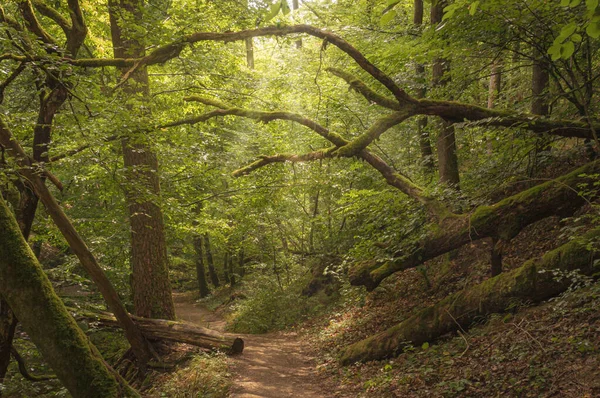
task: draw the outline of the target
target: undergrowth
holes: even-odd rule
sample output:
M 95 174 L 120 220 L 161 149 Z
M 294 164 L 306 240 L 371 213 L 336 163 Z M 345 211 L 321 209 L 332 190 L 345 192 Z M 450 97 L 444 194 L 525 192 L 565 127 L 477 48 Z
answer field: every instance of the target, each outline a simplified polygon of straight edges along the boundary
M 270 273 L 257 272 L 248 276 L 239 290 L 244 298 L 235 301 L 231 307 L 232 312 L 228 326 L 229 330 L 240 333 L 265 333 L 270 331 L 281 330 L 292 326 L 322 312 L 333 300 L 322 293 L 309 297 L 302 295 L 302 290 L 306 285 L 310 276 L 300 266 L 290 269 L 278 279 Z
M 228 370 L 227 361 L 225 354 L 219 353 L 213 353 L 209 354 L 199 354 L 193 357 L 191 361 L 183 367 L 173 373 L 169 374 L 166 379 L 143 396 L 150 398 L 161 398 L 165 397 L 172 398 L 224 398 L 228 396 L 229 391 L 231 384 L 231 376 Z

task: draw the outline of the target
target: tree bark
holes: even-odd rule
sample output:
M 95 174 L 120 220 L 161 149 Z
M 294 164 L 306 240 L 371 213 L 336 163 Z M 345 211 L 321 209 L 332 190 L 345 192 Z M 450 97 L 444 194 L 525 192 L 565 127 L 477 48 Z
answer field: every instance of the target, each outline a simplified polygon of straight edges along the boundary
M 531 93 L 532 91 L 531 113 L 536 115 L 547 116 L 549 112 L 548 96 L 549 74 L 549 66 L 548 62 L 545 58 L 545 54 L 541 54 L 538 49 L 534 49 L 534 61 L 532 71 L 532 86 Z
M 158 159 L 143 134 L 131 134 L 122 140 L 123 158 L 129 181 L 134 184 L 125 188 L 131 227 L 131 253 L 133 302 L 135 314 L 149 318 L 176 319 L 168 270 L 168 261 L 162 211 L 159 205 L 160 187 L 158 172 Z M 135 28 L 142 26 L 143 0 L 109 0 L 111 34 L 115 57 L 143 57 L 145 53 L 143 40 L 140 34 Z M 122 78 L 131 77 L 123 86 L 124 91 L 133 101 L 128 106 L 133 113 L 136 100 L 141 113 L 147 112 L 139 103 L 149 100 L 149 85 L 147 67 L 143 65 L 133 70 L 126 68 L 121 69 Z
M 454 127 L 450 121 L 444 120 L 438 134 L 437 145 L 439 176 L 441 182 L 458 189 L 460 181 L 459 173 L 455 131 Z M 438 58 L 433 63 L 432 71 L 433 85 L 438 87 L 442 87 L 447 85 L 449 81 L 449 60 Z M 443 13 L 443 9 L 447 4 L 445 0 L 433 0 L 431 10 L 431 22 L 432 26 L 436 26 L 442 21 Z
M 194 237 L 194 241 L 193 243 L 196 254 L 196 271 L 198 283 L 200 297 L 202 298 L 206 297 L 210 294 L 210 290 L 207 283 L 206 272 L 204 264 L 202 241 L 202 236 L 198 235 Z
M 431 259 L 459 248 L 464 245 L 480 239 L 491 237 L 508 242 L 513 238 L 526 226 L 552 215 L 566 216 L 572 213 L 586 203 L 586 199 L 579 194 L 580 186 L 585 185 L 589 189 L 596 190 L 600 188 L 593 184 L 597 181 L 593 176 L 600 172 L 600 160 L 590 163 L 554 180 L 536 186 L 491 205 L 480 206 L 468 214 L 452 216 L 443 221 L 440 225 L 436 224 L 426 238 L 405 250 L 394 254 L 395 259 L 384 263 L 374 262 L 365 262 L 354 264 L 348 271 L 351 284 L 366 286 L 370 291 L 378 286 L 382 281 L 393 273 L 415 267 Z
M 542 258 L 528 261 L 519 268 L 487 280 L 479 285 L 460 291 L 447 297 L 438 303 L 417 313 L 394 327 L 347 347 L 341 355 L 341 363 L 345 365 L 359 361 L 378 360 L 399 355 L 408 345 L 418 345 L 432 341 L 449 332 L 467 328 L 476 320 L 494 313 L 505 311 L 508 306 L 516 300 L 524 302 L 539 302 L 555 296 L 566 290 L 573 282 L 567 277 L 557 282 L 554 271 L 568 272 L 577 271 L 581 274 L 590 276 L 599 269 L 594 265 L 594 260 L 600 258 L 600 253 L 592 249 L 590 243 L 596 241 L 600 236 L 600 229 L 595 229 L 587 234 L 545 254 Z
M 424 171 L 429 174 L 429 173 L 433 172 L 434 166 L 433 152 L 429 132 L 426 128 L 428 123 L 427 116 L 421 116 L 417 118 L 417 131 L 421 156 L 421 161 Z M 416 64 L 415 69 L 416 83 L 418 87 L 416 93 L 415 98 L 425 98 L 427 91 L 425 81 L 425 67 L 421 64 Z M 420 28 L 423 24 L 424 7 L 423 0 L 414 0 L 414 4 L 413 23 L 416 27 Z
M 230 284 L 231 280 L 229 274 L 229 260 L 230 252 L 226 251 L 224 255 L 223 262 L 223 270 L 224 280 L 226 284 Z
M 55 294 L 49 281 L 21 233 L 17 223 L 4 201 L 0 199 L 0 281 L 0 293 L 4 297 L 30 337 L 65 386 L 74 397 L 95 397 L 102 398 L 113 397 L 138 396 L 103 360 L 96 348 L 92 345 L 65 308 L 62 302 Z
M 234 261 L 234 256 L 231 252 L 230 254 L 229 257 L 229 261 L 228 268 L 229 266 L 230 283 L 232 287 L 236 285 L 236 279 Z
M 220 282 L 214 266 L 214 263 L 210 243 L 210 239 L 208 234 L 204 234 L 204 241 L 207 263 L 208 269 L 212 284 L 216 288 L 220 286 Z

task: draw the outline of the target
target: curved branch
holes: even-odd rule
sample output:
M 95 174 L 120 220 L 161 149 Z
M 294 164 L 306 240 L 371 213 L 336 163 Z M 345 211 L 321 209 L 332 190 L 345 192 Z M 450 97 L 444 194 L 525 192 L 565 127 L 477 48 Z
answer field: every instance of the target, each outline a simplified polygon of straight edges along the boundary
M 238 177 L 250 174 L 252 172 L 260 168 L 270 164 L 277 163 L 292 162 L 292 163 L 313 161 L 333 157 L 332 154 L 336 147 L 331 147 L 320 150 L 298 155 L 296 154 L 278 154 L 270 156 L 263 155 L 259 156 L 259 160 L 252 163 L 233 172 L 231 176 Z
M 327 68 L 326 70 L 332 74 L 342 79 L 348 83 L 351 89 L 353 89 L 357 92 L 365 97 L 369 101 L 386 108 L 399 111 L 403 107 L 397 102 L 390 98 L 376 92 L 365 84 L 364 82 L 357 77 L 345 71 L 335 68 Z
M 300 115 L 288 112 L 265 112 L 236 108 L 226 108 L 212 111 L 199 116 L 171 123 L 162 127 L 170 127 L 185 124 L 192 124 L 205 121 L 211 118 L 219 116 L 232 115 L 248 118 L 266 123 L 275 120 L 287 120 L 296 122 L 309 128 L 335 145 L 335 148 L 326 149 L 323 155 L 327 157 L 340 156 L 335 151 L 351 143 L 337 133 L 330 132 L 328 129 L 313 121 Z M 441 202 L 425 193 L 423 189 L 395 170 L 379 157 L 366 149 L 363 149 L 349 156 L 357 156 L 363 159 L 379 172 L 385 179 L 387 183 L 424 205 L 431 217 L 441 220 L 453 215 Z M 239 175 L 244 175 L 261 167 L 276 161 L 269 162 L 264 158 L 239 170 Z M 210 99 L 195 96 L 185 98 L 189 101 L 194 101 L 213 106 L 217 105 L 226 107 L 226 104 Z M 278 160 L 281 162 L 286 160 Z
M 44 29 L 39 22 L 36 16 L 31 3 L 29 0 L 19 1 L 19 7 L 25 21 L 25 24 L 28 30 L 33 33 L 41 40 L 45 43 L 53 46 L 56 45 L 56 40 L 48 33 Z
M 401 123 L 413 115 L 410 111 L 399 111 L 379 119 L 364 133 L 336 151 L 337 156 L 347 157 L 356 156 L 370 144 L 381 136 L 385 132 L 391 128 Z
M 41 0 L 32 0 L 32 4 L 35 9 L 41 14 L 46 17 L 54 21 L 63 31 L 66 37 L 68 38 L 72 27 L 70 21 L 61 14 L 55 9 L 43 1 Z
M 11 348 L 11 353 L 16 362 L 17 362 L 19 371 L 24 378 L 29 381 L 34 382 L 45 381 L 50 380 L 57 379 L 57 376 L 53 375 L 33 375 L 29 373 L 27 365 L 25 361 L 22 357 L 14 347 Z

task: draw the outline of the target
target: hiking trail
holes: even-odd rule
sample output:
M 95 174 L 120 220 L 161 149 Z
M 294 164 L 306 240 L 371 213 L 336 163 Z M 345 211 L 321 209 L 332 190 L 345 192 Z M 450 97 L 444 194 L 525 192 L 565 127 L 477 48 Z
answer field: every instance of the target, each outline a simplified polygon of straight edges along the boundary
M 262 335 L 240 334 L 235 335 L 244 339 L 245 347 L 241 355 L 232 356 L 228 359 L 232 373 L 234 374 L 230 398 L 281 398 L 288 397 L 323 398 L 332 396 L 326 390 L 314 369 L 314 360 L 302 350 L 302 343 L 296 333 L 271 333 Z M 223 332 L 226 322 L 220 315 L 193 301 L 189 295 L 175 292 L 174 298 L 177 317 L 182 320 Z

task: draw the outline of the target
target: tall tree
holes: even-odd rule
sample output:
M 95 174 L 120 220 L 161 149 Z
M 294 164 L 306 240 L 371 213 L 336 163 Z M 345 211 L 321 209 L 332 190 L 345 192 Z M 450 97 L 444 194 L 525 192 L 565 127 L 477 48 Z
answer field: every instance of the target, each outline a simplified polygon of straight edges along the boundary
M 211 280 L 214 287 L 220 287 L 220 282 L 214 266 L 214 262 L 210 242 L 210 238 L 208 232 L 204 236 L 204 243 L 207 262 L 208 269 Z
M 129 181 L 134 183 L 125 188 L 131 227 L 131 256 L 134 311 L 136 315 L 151 318 L 175 319 L 175 313 L 168 273 L 168 262 L 163 215 L 159 204 L 160 188 L 157 157 L 145 134 L 123 131 L 122 147 L 124 163 Z M 144 33 L 142 33 L 144 4 L 143 0 L 110 0 L 109 5 L 111 32 L 114 54 L 118 58 L 139 58 L 145 55 Z M 129 97 L 128 109 L 139 113 L 140 117 L 147 113 L 145 104 L 149 99 L 149 83 L 147 69 L 144 65 L 140 67 L 126 67 L 121 69 L 124 93 Z
M 439 176 L 441 182 L 447 184 L 458 189 L 460 180 L 459 173 L 455 131 L 453 124 L 444 118 L 438 133 L 437 145 Z M 450 61 L 443 58 L 436 58 L 433 63 L 432 72 L 433 85 L 437 87 L 444 87 L 449 83 Z M 444 7 L 448 4 L 445 0 L 432 0 L 430 20 L 433 28 L 437 27 L 442 21 Z
M 429 132 L 426 128 L 428 123 L 427 115 L 418 117 L 416 122 L 421 154 L 421 161 L 425 172 L 429 173 L 433 171 L 434 164 L 433 153 Z M 425 68 L 423 64 L 417 63 L 415 66 L 415 70 L 417 89 L 415 97 L 418 98 L 425 98 L 427 91 L 426 87 Z M 424 8 L 423 0 L 414 0 L 413 21 L 414 26 L 420 29 L 423 24 Z
M 207 280 L 205 267 L 204 265 L 203 244 L 201 235 L 195 235 L 193 243 L 194 247 L 196 256 L 196 272 L 199 290 L 200 297 L 203 298 L 209 296 L 210 292 Z

